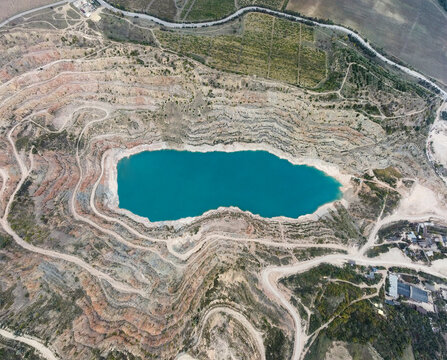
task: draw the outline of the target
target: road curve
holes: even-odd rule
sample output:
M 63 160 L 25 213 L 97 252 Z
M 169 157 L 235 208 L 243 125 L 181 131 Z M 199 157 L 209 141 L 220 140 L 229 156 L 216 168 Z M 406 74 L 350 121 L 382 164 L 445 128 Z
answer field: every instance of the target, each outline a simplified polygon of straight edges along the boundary
M 85 270 L 95 277 L 106 281 L 117 290 L 124 292 L 137 294 L 143 297 L 146 296 L 144 289 L 135 289 L 112 278 L 111 276 L 96 269 L 82 260 L 74 256 L 58 252 L 37 247 L 23 240 L 10 226 L 8 220 L 8 215 L 15 197 L 20 188 L 28 177 L 31 170 L 26 167 L 20 156 L 12 139 L 12 134 L 14 131 L 22 122 L 18 122 L 9 132 L 7 138 L 10 143 L 15 157 L 20 169 L 21 177 L 15 189 L 6 205 L 3 216 L 0 220 L 0 224 L 3 228 L 14 240 L 21 247 L 32 252 L 73 263 L 73 264 L 77 265 Z
M 73 2 L 75 0 L 64 0 L 41 6 L 37 8 L 32 9 L 22 12 L 11 17 L 0 23 L 0 28 L 6 25 L 10 22 L 21 17 L 32 13 L 41 10 L 55 6 L 61 5 L 69 2 Z
M 405 66 L 399 64 L 389 59 L 375 49 L 365 40 L 355 32 L 349 29 L 339 25 L 326 24 L 304 18 L 299 16 L 288 14 L 283 12 L 257 6 L 250 6 L 242 8 L 233 13 L 225 18 L 213 21 L 192 23 L 179 23 L 163 20 L 151 15 L 136 13 L 118 9 L 103 0 L 98 0 L 101 5 L 110 10 L 116 13 L 120 13 L 126 16 L 137 17 L 148 20 L 165 27 L 177 29 L 192 28 L 200 28 L 220 25 L 235 19 L 247 13 L 254 12 L 260 12 L 298 22 L 305 22 L 317 26 L 342 32 L 353 37 L 363 46 L 375 54 L 378 58 L 386 63 L 399 69 L 405 73 L 415 78 L 426 82 L 438 90 L 443 99 L 447 100 L 447 92 L 422 74 Z
M 4 337 L 4 338 L 12 340 L 21 342 L 30 346 L 37 350 L 45 359 L 50 360 L 58 360 L 58 359 L 50 349 L 45 346 L 39 341 L 36 339 L 26 336 L 21 336 L 15 335 L 11 332 L 4 329 L 0 329 L 0 336 Z
M 111 11 L 131 17 L 137 17 L 148 20 L 168 28 L 180 29 L 187 28 L 200 28 L 220 25 L 235 19 L 247 13 L 254 12 L 260 12 L 298 22 L 303 22 L 317 26 L 342 32 L 353 37 L 364 47 L 376 55 L 379 59 L 388 64 L 397 68 L 403 72 L 419 80 L 426 82 L 439 91 L 439 95 L 445 100 L 447 100 L 447 92 L 441 88 L 435 83 L 420 73 L 405 66 L 399 64 L 391 60 L 372 47 L 370 44 L 354 31 L 339 25 L 335 25 L 322 23 L 295 15 L 288 14 L 283 12 L 257 6 L 250 6 L 242 8 L 224 18 L 218 20 L 212 21 L 192 23 L 182 23 L 170 22 L 150 15 L 121 10 L 111 5 L 107 2 L 103 0 L 97 0 L 101 5 Z M 6 25 L 10 22 L 25 15 L 47 8 L 72 2 L 75 0 L 64 0 L 19 13 L 0 23 L 0 28 Z
M 253 338 L 254 344 L 257 348 L 260 356 L 262 360 L 266 359 L 264 342 L 263 340 L 262 333 L 255 329 L 254 327 L 247 319 L 243 314 L 227 306 L 217 306 L 212 308 L 207 312 L 202 321 L 202 326 L 199 333 L 197 342 L 198 344 L 202 336 L 204 327 L 210 316 L 216 313 L 225 313 L 233 318 L 243 325 L 248 332 Z
M 377 51 L 359 35 L 353 31 L 342 26 L 321 23 L 298 16 L 256 6 L 245 7 L 220 20 L 197 23 L 177 23 L 166 21 L 150 15 L 130 12 L 117 9 L 103 0 L 98 0 L 101 5 L 112 11 L 126 16 L 143 18 L 165 27 L 176 29 L 209 27 L 219 25 L 235 19 L 247 13 L 254 12 L 260 12 L 294 21 L 303 22 L 344 33 L 353 37 L 365 48 L 375 54 L 377 58 L 411 76 L 428 84 L 439 91 L 439 95 L 447 101 L 447 93 L 436 84 L 420 73 L 407 67 L 396 63 Z M 296 309 L 276 287 L 276 282 L 279 278 L 307 270 L 324 262 L 335 264 L 340 264 L 350 259 L 356 260 L 359 264 L 368 265 L 403 266 L 417 270 L 422 270 L 437 276 L 445 277 L 423 265 L 404 263 L 394 263 L 390 261 L 370 260 L 358 255 L 354 257 L 348 255 L 336 254 L 288 266 L 270 267 L 263 270 L 261 276 L 261 281 L 264 287 L 270 294 L 275 296 L 291 315 L 295 323 L 295 333 L 293 359 L 299 359 L 302 353 L 306 336 L 302 329 L 299 315 Z M 14 239 L 19 245 L 29 250 L 43 255 L 61 259 L 74 263 L 83 268 L 96 277 L 106 280 L 115 288 L 126 292 L 141 293 L 137 290 L 120 283 L 109 276 L 95 269 L 81 260 L 72 256 L 38 248 L 25 242 L 11 229 L 7 221 L 7 217 L 12 200 L 18 190 L 25 180 L 28 174 L 28 170 L 21 160 L 10 137 L 10 132 L 9 139 L 13 146 L 14 152 L 22 173 L 21 179 L 14 193 L 6 207 L 4 216 L 0 220 L 0 224 Z M 13 20 L 39 10 L 71 2 L 74 0 L 64 0 L 18 14 L 0 23 L 0 28 L 6 25 Z M 24 338 L 15 340 L 24 342 L 33 340 Z M 46 359 L 56 359 L 51 352 L 52 357 Z M 0 335 L 6 330 L 0 330 Z M 6 332 L 7 336 L 14 335 Z
M 277 288 L 277 282 L 282 278 L 307 271 L 323 263 L 333 264 L 331 265 L 341 266 L 349 260 L 355 260 L 357 265 L 370 266 L 383 266 L 387 268 L 392 267 L 404 267 L 418 271 L 422 271 L 435 276 L 446 279 L 445 275 L 438 272 L 425 265 L 411 263 L 409 259 L 408 262 L 393 261 L 376 259 L 371 259 L 358 255 L 333 254 L 316 258 L 306 261 L 289 265 L 281 266 L 271 266 L 264 269 L 261 273 L 261 283 L 264 289 L 271 295 L 277 298 L 282 306 L 287 310 L 293 319 L 295 328 L 293 353 L 291 360 L 297 360 L 301 359 L 306 342 L 309 339 L 301 325 L 301 319 L 296 307 L 292 305 L 283 293 Z

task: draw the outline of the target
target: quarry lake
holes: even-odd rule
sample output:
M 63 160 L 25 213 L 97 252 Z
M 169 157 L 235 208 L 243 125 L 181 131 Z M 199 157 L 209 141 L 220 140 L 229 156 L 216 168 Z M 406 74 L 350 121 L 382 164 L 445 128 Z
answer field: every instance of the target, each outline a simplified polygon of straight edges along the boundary
M 267 218 L 282 216 L 293 218 L 312 213 L 320 206 L 341 197 L 340 182 L 313 167 L 292 164 L 265 151 L 207 152 L 196 152 L 169 150 L 141 152 L 120 160 L 117 165 L 117 174 L 119 207 L 153 221 L 177 220 L 182 218 L 199 216 L 209 210 L 233 206 Z

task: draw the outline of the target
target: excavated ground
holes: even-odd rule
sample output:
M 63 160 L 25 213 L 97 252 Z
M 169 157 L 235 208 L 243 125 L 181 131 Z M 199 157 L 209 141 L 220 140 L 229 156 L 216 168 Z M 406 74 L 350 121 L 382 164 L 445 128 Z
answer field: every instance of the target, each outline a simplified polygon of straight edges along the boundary
M 378 218 L 391 214 L 401 197 L 407 195 L 417 182 L 436 193 L 443 204 L 447 191 L 426 156 L 425 145 L 428 129 L 424 120 L 436 111 L 437 100 L 431 95 L 396 90 L 364 88 L 360 104 L 373 99 L 379 105 L 386 102 L 390 113 L 373 116 L 355 109 L 350 95 L 359 90 L 349 64 L 341 90 L 319 93 L 255 77 L 223 73 L 154 46 L 113 42 L 68 5 L 19 21 L 0 30 L 0 150 L 0 213 L 3 221 L 0 236 L 0 324 L 46 340 L 61 358 L 80 359 L 117 352 L 148 358 L 172 358 L 185 351 L 195 356 L 265 358 L 263 343 L 270 343 L 279 330 L 285 337 L 284 352 L 291 356 L 295 329 L 292 317 L 262 282 L 260 272 L 268 266 L 290 265 L 314 256 L 337 252 L 353 252 L 368 239 Z M 156 226 L 116 208 L 116 185 L 113 180 L 117 157 L 148 146 L 153 148 L 264 149 L 297 162 L 314 165 L 337 177 L 344 184 L 344 198 L 312 215 L 295 220 L 271 221 L 232 209 L 217 210 L 188 222 L 174 222 Z M 373 169 L 393 167 L 402 175 L 392 185 L 372 174 Z

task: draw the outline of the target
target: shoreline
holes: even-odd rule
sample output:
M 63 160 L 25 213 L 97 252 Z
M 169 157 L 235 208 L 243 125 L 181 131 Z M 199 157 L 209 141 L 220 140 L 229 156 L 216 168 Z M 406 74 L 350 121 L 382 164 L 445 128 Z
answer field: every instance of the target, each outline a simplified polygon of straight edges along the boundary
M 177 228 L 190 224 L 199 219 L 216 213 L 220 213 L 226 210 L 235 211 L 247 214 L 258 219 L 276 221 L 290 221 L 297 222 L 317 220 L 318 218 L 327 213 L 329 209 L 333 208 L 335 202 L 339 201 L 346 204 L 346 195 L 348 190 L 353 187 L 350 183 L 351 175 L 343 174 L 336 165 L 333 165 L 317 159 L 311 158 L 296 158 L 269 145 L 265 144 L 253 144 L 235 143 L 228 145 L 221 144 L 215 145 L 204 145 L 196 146 L 184 144 L 182 145 L 170 145 L 163 142 L 140 145 L 127 149 L 123 149 L 117 148 L 108 150 L 103 154 L 104 160 L 104 173 L 103 175 L 106 198 L 105 205 L 114 212 L 128 217 L 137 222 L 151 228 L 167 225 Z M 117 165 L 120 160 L 145 151 L 158 151 L 161 150 L 171 150 L 197 152 L 211 152 L 215 151 L 224 152 L 251 151 L 265 151 L 281 159 L 286 160 L 294 165 L 303 165 L 313 167 L 336 180 L 340 183 L 340 189 L 341 196 L 333 201 L 320 205 L 313 213 L 301 215 L 297 218 L 292 218 L 284 216 L 279 216 L 270 218 L 266 218 L 248 211 L 244 211 L 235 206 L 225 207 L 221 207 L 209 210 L 198 216 L 192 217 L 187 217 L 175 220 L 158 221 L 152 222 L 148 218 L 135 214 L 128 210 L 119 207 L 118 187 L 117 178 Z

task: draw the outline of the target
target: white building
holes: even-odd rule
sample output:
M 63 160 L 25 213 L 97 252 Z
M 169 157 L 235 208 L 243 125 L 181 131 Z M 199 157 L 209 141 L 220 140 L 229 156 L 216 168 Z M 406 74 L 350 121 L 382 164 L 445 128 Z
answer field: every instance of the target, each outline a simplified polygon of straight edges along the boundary
M 398 298 L 398 275 L 393 273 L 390 273 L 388 279 L 389 277 L 389 282 L 390 284 L 388 294 L 394 298 Z

